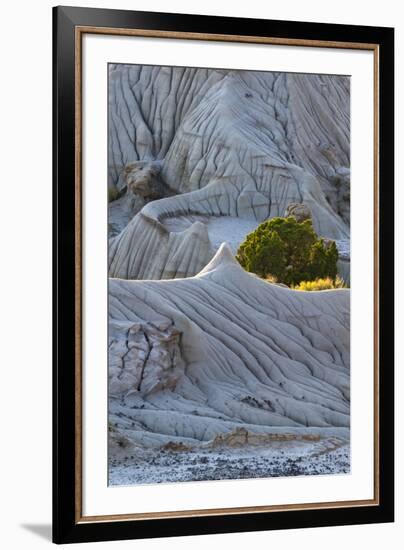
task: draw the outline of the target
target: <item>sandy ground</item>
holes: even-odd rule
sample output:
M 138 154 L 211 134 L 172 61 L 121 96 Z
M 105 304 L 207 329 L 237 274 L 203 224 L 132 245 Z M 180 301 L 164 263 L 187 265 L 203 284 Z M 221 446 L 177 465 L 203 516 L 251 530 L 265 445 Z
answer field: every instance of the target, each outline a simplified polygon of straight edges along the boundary
M 246 235 L 256 229 L 260 222 L 250 218 L 242 218 L 227 216 L 194 216 L 183 216 L 168 218 L 163 221 L 165 227 L 171 232 L 182 232 L 192 225 L 194 222 L 199 221 L 206 224 L 210 240 L 215 251 L 219 248 L 222 242 L 227 242 L 235 255 L 240 245 L 245 239 Z M 350 240 L 341 240 L 336 242 L 340 257 L 342 259 L 348 260 L 350 257 Z
M 225 240 L 228 243 L 234 254 L 236 253 L 239 246 L 244 240 L 247 234 L 255 230 L 260 223 L 253 219 L 247 219 L 228 216 L 179 216 L 165 219 L 163 223 L 170 232 L 181 232 L 191 226 L 194 222 L 198 221 L 206 224 L 210 240 L 214 249 L 216 251 Z
M 259 478 L 335 474 L 346 474 L 350 472 L 350 445 L 335 438 L 331 438 L 326 441 L 288 445 L 282 444 L 267 447 L 229 448 L 183 451 L 155 450 L 139 450 L 127 456 L 111 457 L 109 471 L 109 485 L 123 485 L 191 481 Z

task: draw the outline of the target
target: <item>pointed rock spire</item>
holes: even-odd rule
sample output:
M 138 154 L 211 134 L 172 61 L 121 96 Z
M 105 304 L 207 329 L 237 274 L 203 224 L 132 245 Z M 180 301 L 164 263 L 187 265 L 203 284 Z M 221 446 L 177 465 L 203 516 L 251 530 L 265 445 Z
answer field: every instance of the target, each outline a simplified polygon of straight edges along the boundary
M 228 243 L 227 242 L 223 242 L 212 259 L 196 276 L 204 275 L 225 267 L 227 268 L 231 266 L 238 268 L 243 271 L 240 265 L 235 258 Z

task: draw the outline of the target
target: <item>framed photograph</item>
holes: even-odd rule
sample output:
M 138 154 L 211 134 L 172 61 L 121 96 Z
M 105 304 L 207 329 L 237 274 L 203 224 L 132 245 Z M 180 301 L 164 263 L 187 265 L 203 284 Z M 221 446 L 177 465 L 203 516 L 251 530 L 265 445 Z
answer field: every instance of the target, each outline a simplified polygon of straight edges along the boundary
M 394 497 L 393 397 L 394 179 L 394 29 L 388 28 L 64 7 L 54 9 L 54 417 L 53 511 L 54 542 L 63 543 L 369 523 L 393 521 Z

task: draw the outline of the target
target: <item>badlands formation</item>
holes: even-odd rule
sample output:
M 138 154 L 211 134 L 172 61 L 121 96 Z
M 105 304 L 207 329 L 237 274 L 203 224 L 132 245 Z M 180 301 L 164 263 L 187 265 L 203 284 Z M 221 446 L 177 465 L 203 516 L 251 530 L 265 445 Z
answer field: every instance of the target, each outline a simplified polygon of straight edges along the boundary
M 109 396 L 110 484 L 349 472 L 350 383 L 349 368 L 349 289 L 304 293 L 268 283 L 244 271 L 233 256 L 245 236 L 265 220 L 303 206 L 310 211 L 317 234 L 336 241 L 340 252 L 339 271 L 349 281 L 349 80 L 343 77 L 205 69 L 110 65 L 109 122 Z

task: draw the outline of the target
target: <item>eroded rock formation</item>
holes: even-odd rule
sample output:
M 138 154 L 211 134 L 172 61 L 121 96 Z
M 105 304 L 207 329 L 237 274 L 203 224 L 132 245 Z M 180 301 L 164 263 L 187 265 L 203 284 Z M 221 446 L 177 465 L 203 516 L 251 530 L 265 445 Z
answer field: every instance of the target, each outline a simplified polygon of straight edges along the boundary
M 350 385 L 349 364 L 349 289 L 318 292 L 299 292 L 268 283 L 244 271 L 235 260 L 229 247 L 224 243 L 210 263 L 196 276 L 179 280 L 153 281 L 132 281 L 121 279 L 109 279 L 110 344 L 109 349 L 110 425 L 127 441 L 144 446 L 184 445 L 192 446 L 240 437 L 263 443 L 274 436 L 298 438 L 304 436 L 349 438 Z
M 126 65 L 110 65 L 109 146 L 109 188 L 124 195 L 110 204 L 110 276 L 129 279 L 166 279 L 194 276 L 210 260 L 223 240 L 230 241 L 233 249 L 261 222 L 273 216 L 282 216 L 290 203 L 305 204 L 311 212 L 315 229 L 319 235 L 338 240 L 349 240 L 349 119 L 349 78 L 338 76 Z M 245 230 L 234 239 L 241 227 Z

